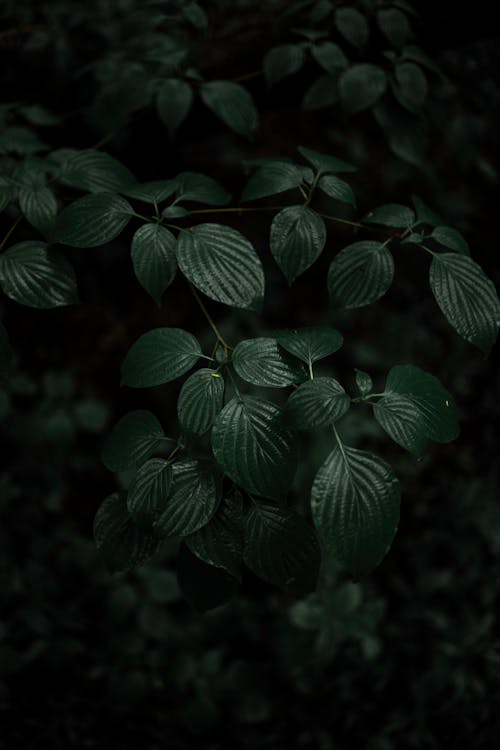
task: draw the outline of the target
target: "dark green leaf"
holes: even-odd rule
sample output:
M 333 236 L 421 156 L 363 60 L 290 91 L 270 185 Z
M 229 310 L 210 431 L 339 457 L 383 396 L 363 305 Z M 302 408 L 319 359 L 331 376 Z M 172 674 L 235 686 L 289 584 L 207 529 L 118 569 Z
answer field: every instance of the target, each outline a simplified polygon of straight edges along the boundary
M 494 284 L 486 275 L 480 266 L 467 256 L 453 253 L 434 254 L 430 269 L 430 285 L 437 302 L 448 321 L 462 337 L 486 353 L 490 350 L 495 342 L 500 324 L 500 302 Z
M 78 151 L 71 149 L 60 150 L 58 180 L 69 186 L 94 193 L 103 193 L 119 191 L 135 182 L 133 174 L 121 163 L 109 155 L 101 151 L 92 149 Z M 50 156 L 57 157 L 58 152 Z
M 177 264 L 175 249 L 176 240 L 173 234 L 168 230 L 156 223 L 144 225 L 137 230 L 132 240 L 131 254 L 134 270 L 138 281 L 152 297 L 158 305 L 161 305 L 161 298 L 163 293 L 172 282 L 176 274 Z
M 470 255 L 469 245 L 460 232 L 453 228 L 445 226 L 436 226 L 432 232 L 431 237 L 442 246 L 446 247 L 466 256 Z
M 21 211 L 30 224 L 43 233 L 46 233 L 53 226 L 57 213 L 57 201 L 53 192 L 50 188 L 44 186 L 34 187 L 24 187 L 19 190 L 19 202 Z
M 53 250 L 47 250 L 47 246 L 44 242 L 28 241 L 14 245 L 0 256 L 0 285 L 6 295 L 23 305 L 36 308 L 50 308 L 74 304 L 79 300 L 73 268 L 62 254 Z
M 297 148 L 299 152 L 307 161 L 309 161 L 318 172 L 344 173 L 348 173 L 356 171 L 356 167 L 338 158 L 328 155 L 301 146 Z
M 347 308 L 361 307 L 372 303 L 381 298 L 388 290 L 392 282 L 394 274 L 394 263 L 391 253 L 383 243 L 371 241 L 361 241 L 352 244 L 340 251 L 330 266 L 328 274 L 328 289 L 331 300 L 335 303 Z
M 201 173 L 187 172 L 183 172 L 178 175 L 176 179 L 177 183 L 177 193 L 178 199 L 188 200 L 214 206 L 226 205 L 231 200 L 231 195 L 213 179 Z
M 128 197 L 147 203 L 154 204 L 158 204 L 172 195 L 178 189 L 178 182 L 177 178 L 172 178 L 174 179 L 153 181 L 144 183 L 135 183 L 125 189 L 120 191 Z
M 311 53 L 316 62 L 328 73 L 334 73 L 346 67 L 347 67 L 348 62 L 341 48 L 336 44 L 330 41 L 324 41 L 312 46 Z
M 71 246 L 88 248 L 102 245 L 115 239 L 127 225 L 133 213 L 133 209 L 127 201 L 119 196 L 108 193 L 96 193 L 86 196 L 72 203 L 60 213 L 55 224 L 52 241 Z
M 413 225 L 415 221 L 415 216 L 413 211 L 406 206 L 399 204 L 387 204 L 376 208 L 369 213 L 365 218 L 366 223 L 371 223 L 380 224 L 386 226 L 401 228 L 407 228 Z
M 412 195 L 412 201 L 414 206 L 416 217 L 415 224 L 425 224 L 431 226 L 443 225 L 443 220 L 432 210 L 416 195 Z
M 378 565 L 387 552 L 394 538 L 399 520 L 400 492 L 399 483 L 390 466 L 379 458 L 367 452 L 337 444 L 320 469 L 313 483 L 311 502 L 313 518 L 324 553 L 336 558 L 356 578 L 366 575 Z
M 329 327 L 310 327 L 299 329 L 277 331 L 275 336 L 280 346 L 290 353 L 297 357 L 309 366 L 315 362 L 326 357 L 340 349 L 343 343 L 343 338 L 339 331 Z
M 284 409 L 284 416 L 287 423 L 295 429 L 313 429 L 329 425 L 341 418 L 350 407 L 350 398 L 340 384 L 332 377 L 318 377 L 302 384 L 290 395 Z
M 220 500 L 221 490 L 221 484 L 220 477 L 214 472 L 212 463 L 207 461 L 184 459 L 173 464 L 173 480 L 168 499 L 154 527 L 163 536 L 186 536 L 191 534 L 206 525 L 215 514 Z
M 271 227 L 270 236 L 270 248 L 275 259 L 290 284 L 317 260 L 325 245 L 327 233 L 324 221 L 317 213 L 308 207 L 303 205 L 286 207 L 274 217 Z
M 144 463 L 152 454 L 164 444 L 164 433 L 160 423 L 151 412 L 143 410 L 137 410 L 126 415 L 120 419 L 105 442 L 102 451 L 102 459 L 107 468 L 114 472 L 119 472 L 138 467 Z
M 249 397 L 233 398 L 223 409 L 217 418 L 212 433 L 212 446 L 215 457 L 227 475 L 236 483 L 249 492 L 271 499 L 284 497 L 295 472 L 297 457 L 296 440 L 294 434 L 283 427 L 281 410 L 272 403 Z
M 373 106 L 384 93 L 386 88 L 386 73 L 379 67 L 370 63 L 360 63 L 352 66 L 342 73 L 339 79 L 339 89 L 340 97 L 346 111 L 352 115 Z
M 306 111 L 313 111 L 330 107 L 338 101 L 338 74 L 324 74 L 320 76 L 309 86 L 304 95 L 301 106 Z
M 248 568 L 260 578 L 296 595 L 305 595 L 315 588 L 319 571 L 320 559 L 319 547 L 314 532 L 300 515 L 289 509 L 284 509 L 268 504 L 254 504 L 246 519 L 245 526 L 244 561 Z
M 303 47 L 297 44 L 285 44 L 272 48 L 265 56 L 263 62 L 263 68 L 266 79 L 269 86 L 273 86 L 283 79 L 297 72 L 302 67 L 305 57 Z
M 372 379 L 370 375 L 363 371 L 356 369 L 356 384 L 361 396 L 364 396 L 371 392 L 373 385 Z
M 223 404 L 224 382 L 222 375 L 208 368 L 201 368 L 188 377 L 182 387 L 177 404 L 177 412 L 180 424 L 183 430 L 192 434 L 201 435 L 207 432 L 212 425 Z
M 170 137 L 173 138 L 177 130 L 185 119 L 191 107 L 193 98 L 193 92 L 191 86 L 187 82 L 180 79 L 171 78 L 163 81 L 157 95 L 157 110 L 160 118 L 166 127 Z
M 299 167 L 291 163 L 277 160 L 272 161 L 263 165 L 255 174 L 251 176 L 246 186 L 242 196 L 242 201 L 249 201 L 281 193 L 299 187 L 303 179 L 303 175 Z
M 186 543 L 192 553 L 206 563 L 214 566 L 223 568 L 239 580 L 243 549 L 243 502 L 240 493 L 236 492 L 230 497 L 223 499 L 215 515 L 208 524 L 186 538 Z
M 132 346 L 127 354 L 122 366 L 122 384 L 138 388 L 150 387 L 163 384 L 173 380 L 187 372 L 197 361 L 202 353 L 199 343 L 193 335 L 181 329 L 175 328 L 156 328 L 142 335 Z
M 238 581 L 224 569 L 210 565 L 204 562 L 191 552 L 186 545 L 182 544 L 180 548 L 177 564 L 177 572 L 180 587 L 184 596 L 194 609 L 199 612 L 204 612 L 225 604 L 235 595 L 238 588 Z
M 190 232 L 180 232 L 177 245 L 177 255 L 180 269 L 187 278 L 201 291 L 209 297 L 224 304 L 245 309 L 260 310 L 264 295 L 264 276 L 261 263 L 251 243 L 239 232 L 227 226 L 207 223 L 195 226 Z
M 446 443 L 455 439 L 459 433 L 457 409 L 454 399 L 437 378 L 412 365 L 399 365 L 392 368 L 387 378 L 384 397 L 373 405 L 374 414 L 378 422 L 394 441 L 417 456 L 421 456 L 426 449 L 428 439 L 440 443 Z
M 395 67 L 395 81 L 393 87 L 394 94 L 400 104 L 410 111 L 417 113 L 421 111 L 427 97 L 428 89 L 428 85 L 426 77 L 421 68 L 416 64 L 409 62 L 398 63 Z
M 411 34 L 410 26 L 406 15 L 401 11 L 396 8 L 383 8 L 377 12 L 377 20 L 379 27 L 390 43 L 397 48 L 401 48 L 408 40 Z
M 369 36 L 369 28 L 365 16 L 356 9 L 346 6 L 337 9 L 335 13 L 335 23 L 337 28 L 344 38 L 354 46 L 361 47 L 367 43 Z
M 204 83 L 200 87 L 200 92 L 203 103 L 230 128 L 240 135 L 250 136 L 257 127 L 258 123 L 258 114 L 251 96 L 243 86 L 229 81 L 218 80 Z
M 356 199 L 353 191 L 350 185 L 344 181 L 333 175 L 323 175 L 318 182 L 318 188 L 322 190 L 327 195 L 339 201 L 347 203 L 353 206 L 356 206 Z
M 232 355 L 232 363 L 237 373 L 241 378 L 254 385 L 278 388 L 288 386 L 294 383 L 301 382 L 304 378 L 304 372 L 291 358 L 280 350 L 275 338 L 257 338 L 239 342 Z
M 152 529 L 165 507 L 171 492 L 173 481 L 173 473 L 171 464 L 166 459 L 154 458 L 147 461 L 139 468 L 128 489 L 127 506 L 130 514 L 136 523 L 143 527 L 147 526 Z

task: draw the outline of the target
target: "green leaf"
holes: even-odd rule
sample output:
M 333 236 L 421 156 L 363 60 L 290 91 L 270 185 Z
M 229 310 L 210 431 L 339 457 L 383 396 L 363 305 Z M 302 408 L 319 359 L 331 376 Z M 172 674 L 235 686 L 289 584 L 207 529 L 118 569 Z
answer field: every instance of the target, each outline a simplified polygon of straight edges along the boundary
M 285 44 L 272 48 L 265 56 L 263 62 L 263 69 L 266 80 L 269 86 L 273 86 L 285 78 L 299 71 L 303 65 L 305 58 L 303 47 L 296 44 Z
M 242 196 L 242 201 L 244 202 L 274 195 L 297 188 L 301 185 L 303 178 L 302 172 L 298 166 L 284 161 L 274 160 L 266 164 L 264 164 L 255 174 L 251 176 L 246 186 Z
M 406 206 L 399 204 L 387 204 L 373 209 L 365 218 L 365 222 L 379 224 L 386 226 L 401 228 L 407 228 L 413 225 L 415 221 L 415 216 L 413 211 Z
M 388 290 L 392 282 L 394 274 L 394 263 L 391 253 L 383 243 L 371 241 L 361 241 L 352 244 L 340 251 L 334 259 L 329 269 L 327 282 L 330 298 L 334 303 L 347 308 L 361 307 L 373 303 L 382 297 Z
M 318 64 L 328 73 L 335 73 L 348 66 L 348 61 L 340 47 L 336 44 L 330 41 L 324 41 L 312 46 L 311 49 L 311 54 Z
M 132 173 L 121 163 L 109 155 L 101 151 L 93 149 L 78 151 L 71 149 L 66 149 L 52 153 L 52 157 L 58 158 L 60 170 L 57 176 L 60 181 L 69 186 L 94 193 L 104 193 L 121 192 L 123 188 L 134 183 L 135 179 Z
M 321 153 L 305 147 L 299 146 L 298 151 L 305 159 L 311 163 L 316 170 L 321 173 L 325 172 L 338 173 L 349 173 L 354 172 L 358 169 L 356 167 L 344 161 L 332 156 Z
M 202 353 L 199 343 L 193 335 L 179 328 L 156 328 L 142 335 L 130 348 L 122 365 L 122 384 L 137 388 L 150 387 L 163 384 L 173 380 L 187 372 L 197 361 Z
M 139 282 L 160 307 L 162 294 L 172 282 L 175 276 L 177 268 L 177 262 L 175 250 L 176 240 L 173 234 L 168 230 L 156 223 L 142 225 L 134 234 L 131 247 L 131 256 L 135 274 Z
M 188 200 L 214 206 L 226 205 L 231 200 L 231 195 L 213 179 L 201 173 L 187 172 L 182 172 L 176 177 L 177 185 L 177 193 L 178 199 Z
M 284 416 L 287 423 L 295 429 L 302 430 L 313 429 L 329 425 L 338 420 L 346 413 L 350 405 L 350 398 L 340 384 L 332 377 L 317 377 L 302 384 L 290 395 L 284 409 Z
M 55 126 L 60 123 L 60 118 L 43 107 L 36 105 L 20 106 L 17 111 L 29 122 L 34 125 L 45 127 Z
M 338 101 L 338 74 L 323 74 L 316 79 L 307 89 L 302 100 L 301 107 L 306 111 L 314 111 L 330 107 Z
M 313 483 L 311 498 L 312 515 L 323 551 L 334 557 L 357 579 L 372 571 L 380 562 L 388 550 L 395 535 L 399 521 L 400 491 L 399 483 L 390 466 L 379 458 L 367 452 L 341 445 L 337 445 L 320 468 Z
M 455 439 L 459 433 L 457 408 L 454 399 L 437 378 L 412 365 L 399 365 L 392 368 L 388 376 L 383 397 L 373 405 L 374 416 L 391 438 L 404 448 L 419 457 L 426 451 L 428 439 L 440 443 L 447 443 Z
M 173 464 L 173 484 L 167 502 L 156 522 L 155 527 L 162 536 L 186 536 L 191 534 L 206 525 L 215 514 L 220 500 L 221 490 L 221 478 L 214 471 L 212 462 L 188 459 L 184 459 Z
M 34 186 L 32 187 L 22 187 L 19 191 L 19 202 L 21 211 L 30 224 L 43 233 L 46 233 L 53 226 L 57 213 L 58 206 L 57 201 L 53 192 L 50 188 L 43 186 Z
M 365 16 L 356 9 L 345 6 L 337 9 L 335 13 L 335 23 L 338 30 L 346 40 L 356 47 L 362 47 L 367 43 L 369 36 L 369 28 Z
M 360 63 L 353 65 L 341 74 L 339 81 L 339 91 L 340 97 L 346 111 L 351 114 L 357 113 L 370 107 L 377 102 L 380 97 L 384 94 L 386 87 L 386 73 L 379 67 L 370 63 Z
M 193 285 L 210 298 L 227 305 L 256 311 L 260 309 L 264 295 L 264 276 L 261 263 L 251 243 L 238 231 L 223 225 L 207 223 L 198 225 L 189 232 L 180 232 L 177 244 L 177 256 L 180 269 Z
M 186 545 L 182 543 L 177 561 L 177 571 L 180 588 L 184 596 L 195 610 L 202 613 L 227 603 L 235 594 L 238 588 L 238 581 L 224 569 L 210 565 L 204 562 L 191 552 Z
M 62 254 L 53 250 L 47 250 L 47 246 L 44 242 L 28 241 L 16 244 L 0 255 L 0 285 L 7 296 L 23 305 L 36 308 L 51 308 L 75 304 L 79 300 L 73 268 Z
M 340 349 L 343 343 L 343 338 L 339 331 L 329 327 L 310 327 L 306 328 L 279 331 L 274 334 L 280 346 L 290 353 L 297 357 L 309 366 L 315 362 L 328 356 Z
M 160 118 L 166 127 L 169 134 L 170 138 L 174 137 L 177 130 L 185 119 L 191 107 L 193 99 L 193 92 L 191 87 L 187 82 L 180 79 L 171 78 L 164 81 L 158 91 L 156 103 L 158 113 Z
M 216 459 L 230 479 L 249 492 L 271 499 L 284 497 L 295 472 L 297 457 L 296 439 L 293 433 L 283 427 L 281 410 L 272 403 L 249 397 L 233 398 L 223 409 L 217 418 L 212 431 L 212 448 Z
M 432 232 L 431 237 L 442 246 L 446 247 L 466 256 L 470 256 L 469 246 L 467 242 L 460 232 L 453 228 L 445 226 L 436 226 Z
M 201 84 L 200 89 L 201 97 L 205 105 L 231 129 L 241 135 L 249 137 L 258 126 L 258 114 L 251 96 L 243 86 L 229 81 L 218 80 Z
M 401 48 L 408 40 L 411 35 L 411 29 L 406 15 L 401 11 L 396 8 L 383 8 L 377 12 L 377 21 L 380 29 L 391 44 L 396 48 Z
M 223 499 L 215 515 L 208 524 L 186 538 L 186 543 L 192 553 L 206 563 L 226 570 L 233 576 L 239 580 L 241 576 L 241 566 L 243 550 L 243 502 L 240 493 L 236 492 L 230 497 Z
M 127 506 L 130 514 L 136 523 L 143 527 L 148 526 L 152 529 L 165 507 L 171 491 L 173 482 L 173 475 L 172 466 L 168 461 L 158 458 L 154 458 L 147 461 L 139 468 L 128 489 Z
M 419 113 L 426 102 L 428 90 L 427 78 L 420 67 L 414 63 L 408 62 L 398 63 L 395 67 L 395 81 L 393 85 L 393 92 L 399 103 L 411 112 Z
M 89 248 L 105 244 L 116 238 L 127 225 L 133 213 L 133 209 L 127 201 L 119 196 L 108 193 L 95 193 L 86 196 L 72 203 L 60 213 L 54 227 L 52 240 L 69 246 Z
M 177 178 L 172 178 L 174 179 L 153 181 L 142 183 L 136 183 L 120 191 L 128 197 L 150 204 L 158 204 L 172 195 L 178 189 L 178 182 Z
M 105 442 L 102 451 L 102 460 L 106 467 L 115 473 L 138 467 L 144 463 L 150 456 L 164 444 L 164 433 L 160 423 L 151 412 L 143 410 L 137 410 L 126 415 L 120 419 Z
M 356 384 L 361 396 L 365 396 L 370 393 L 373 387 L 373 382 L 371 376 L 367 373 L 363 371 L 356 368 L 355 370 L 356 374 Z
M 307 206 L 289 206 L 279 212 L 274 218 L 271 226 L 270 237 L 270 248 L 275 259 L 290 285 L 299 276 L 317 260 L 324 248 L 327 235 L 325 224 L 321 216 Z
M 253 573 L 268 582 L 296 595 L 305 595 L 315 588 L 319 571 L 320 559 L 319 546 L 314 532 L 300 515 L 289 509 L 284 509 L 268 504 L 255 503 L 246 519 L 245 525 L 244 562 Z
M 486 275 L 480 266 L 467 256 L 453 253 L 434 254 L 430 269 L 430 285 L 437 303 L 448 321 L 462 337 L 486 353 L 490 350 L 495 342 L 500 324 L 500 302 L 494 284 Z
M 414 206 L 416 217 L 415 224 L 425 224 L 430 226 L 434 226 L 442 225 L 443 223 L 442 219 L 432 210 L 416 195 L 412 195 L 412 201 Z
M 0 386 L 6 385 L 9 373 L 12 368 L 14 360 L 14 352 L 11 347 L 9 338 L 6 329 L 0 321 Z
M 347 203 L 353 206 L 356 206 L 356 199 L 353 191 L 350 185 L 344 181 L 333 175 L 323 175 L 318 182 L 318 188 L 322 190 L 327 195 L 339 201 Z
M 194 435 L 201 435 L 207 432 L 213 424 L 216 417 L 223 405 L 224 387 L 224 379 L 222 375 L 208 368 L 202 368 L 190 375 L 183 384 L 177 403 L 177 412 L 180 424 L 183 430 Z
M 152 532 L 147 532 L 136 524 L 128 512 L 125 493 L 114 493 L 105 499 L 97 511 L 94 522 L 94 537 L 97 548 L 103 556 L 107 567 L 111 573 L 133 569 L 143 564 L 156 552 L 159 542 L 157 536 Z
M 285 387 L 304 380 L 304 372 L 290 357 L 282 352 L 275 338 L 257 338 L 242 341 L 235 347 L 231 362 L 240 377 L 253 385 L 277 388 Z

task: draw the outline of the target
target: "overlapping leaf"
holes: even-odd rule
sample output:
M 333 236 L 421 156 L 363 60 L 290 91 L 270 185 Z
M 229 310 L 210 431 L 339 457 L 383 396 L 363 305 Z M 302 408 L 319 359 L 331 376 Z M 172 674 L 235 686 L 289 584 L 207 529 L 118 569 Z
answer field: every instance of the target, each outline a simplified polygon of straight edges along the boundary
M 173 464 L 172 484 L 167 502 L 155 524 L 156 530 L 163 536 L 188 536 L 207 524 L 216 512 L 221 497 L 221 478 L 214 470 L 214 466 L 212 462 L 190 459 L 183 459 Z
M 253 385 L 280 388 L 302 381 L 304 377 L 304 372 L 288 355 L 280 350 L 276 339 L 263 337 L 262 338 L 250 339 L 239 342 L 232 355 L 232 364 L 240 377 Z
M 88 248 L 102 245 L 115 239 L 127 225 L 133 213 L 133 209 L 127 201 L 118 195 L 103 192 L 85 196 L 66 207 L 57 217 L 52 234 L 53 241 L 70 246 Z
M 330 377 L 319 377 L 301 384 L 289 397 L 284 409 L 284 416 L 287 424 L 296 429 L 303 430 L 318 428 L 329 425 L 341 418 L 350 407 L 350 398 L 338 381 Z
M 224 379 L 222 375 L 208 368 L 202 368 L 190 375 L 183 384 L 177 403 L 177 412 L 180 424 L 184 431 L 200 436 L 209 430 L 222 407 L 224 391 Z
M 341 250 L 332 262 L 329 269 L 327 283 L 330 297 L 333 302 L 347 308 L 361 307 L 374 302 L 382 297 L 388 290 L 392 282 L 394 274 L 394 264 L 392 256 L 386 245 L 382 243 L 373 241 L 361 241 L 352 244 Z
M 144 224 L 137 230 L 132 239 L 131 254 L 134 269 L 137 279 L 143 287 L 152 297 L 160 306 L 162 294 L 172 282 L 175 276 L 177 268 L 177 262 L 175 250 L 176 240 L 174 236 L 170 231 L 156 223 Z
M 270 248 L 275 259 L 290 284 L 317 260 L 324 248 L 327 234 L 324 222 L 320 215 L 308 207 L 300 205 L 287 207 L 278 213 L 274 218 L 271 226 L 270 239 Z
M 137 388 L 142 388 L 160 385 L 175 379 L 189 370 L 197 361 L 202 353 L 199 343 L 193 335 L 181 329 L 175 328 L 157 328 L 142 335 L 132 346 L 128 352 L 122 366 L 122 384 Z
M 137 410 L 126 415 L 120 419 L 105 442 L 102 452 L 102 458 L 104 463 L 111 471 L 118 472 L 137 467 L 141 465 L 158 449 L 164 444 L 164 433 L 161 425 L 157 418 L 150 412 L 145 410 Z

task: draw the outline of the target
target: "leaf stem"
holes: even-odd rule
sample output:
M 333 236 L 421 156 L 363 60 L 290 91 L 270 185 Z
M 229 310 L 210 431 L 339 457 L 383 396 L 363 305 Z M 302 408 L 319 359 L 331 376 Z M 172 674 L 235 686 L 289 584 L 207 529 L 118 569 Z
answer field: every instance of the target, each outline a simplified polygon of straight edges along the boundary
M 336 440 L 341 452 L 345 462 L 347 466 L 348 465 L 343 443 L 339 435 L 334 423 L 332 423 L 332 427 Z
M 19 215 L 15 222 L 14 223 L 7 232 L 0 244 L 0 251 L 4 246 L 12 234 L 15 230 L 22 219 L 22 215 Z
M 192 294 L 200 308 L 208 323 L 212 329 L 218 341 L 221 343 L 225 350 L 231 350 L 232 348 L 225 340 L 221 334 L 215 323 L 208 312 L 204 304 L 193 285 L 188 281 L 189 288 Z
M 354 403 L 360 403 L 368 400 L 372 398 L 384 397 L 386 395 L 386 391 L 381 393 L 371 393 L 364 396 L 360 396 L 352 399 L 353 404 Z
M 189 213 L 191 215 L 211 213 L 230 213 L 253 212 L 273 211 L 278 210 L 282 210 L 286 206 L 276 206 L 257 207 L 230 207 L 216 208 L 198 209 L 190 210 Z
M 426 246 L 422 244 L 417 243 L 417 246 L 424 250 L 433 256 L 435 256 L 439 254 L 435 252 Z
M 313 360 L 309 359 L 308 364 L 309 372 L 309 376 L 312 381 L 314 378 L 312 363 L 312 361 Z

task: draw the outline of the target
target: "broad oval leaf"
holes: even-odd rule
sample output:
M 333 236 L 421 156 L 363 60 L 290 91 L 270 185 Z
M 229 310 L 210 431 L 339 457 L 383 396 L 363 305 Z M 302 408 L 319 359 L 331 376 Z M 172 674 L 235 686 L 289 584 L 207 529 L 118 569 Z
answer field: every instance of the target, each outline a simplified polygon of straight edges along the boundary
M 320 468 L 313 483 L 311 498 L 312 515 L 323 550 L 335 558 L 356 578 L 366 575 L 378 565 L 390 547 L 396 532 L 399 520 L 400 494 L 399 483 L 390 466 L 379 458 L 367 452 L 345 446 L 337 445 Z
M 388 290 L 392 282 L 394 274 L 394 263 L 391 253 L 383 243 L 371 241 L 361 241 L 352 244 L 340 251 L 330 265 L 327 283 L 330 297 L 333 302 L 347 308 L 361 307 L 373 303 L 382 297 Z
M 241 198 L 243 202 L 257 199 L 274 195 L 294 189 L 299 187 L 303 180 L 303 174 L 300 168 L 296 165 L 288 162 L 276 160 L 273 160 L 268 163 L 261 166 L 256 173 L 252 175 L 248 181 Z
M 285 78 L 297 72 L 303 65 L 305 58 L 303 47 L 297 44 L 285 44 L 274 47 L 268 51 L 263 60 L 263 69 L 266 80 L 269 86 L 273 86 Z
M 246 381 L 254 385 L 278 388 L 285 387 L 304 380 L 304 372 L 291 358 L 280 350 L 276 339 L 263 337 L 245 340 L 238 343 L 234 350 L 231 361 L 238 375 Z
M 156 104 L 158 113 L 160 118 L 166 127 L 170 137 L 173 138 L 177 130 L 185 119 L 191 107 L 193 99 L 193 92 L 189 83 L 180 79 L 171 78 L 163 81 L 158 91 Z
M 299 153 L 308 161 L 312 164 L 317 171 L 321 173 L 325 172 L 338 173 L 348 173 L 355 172 L 357 168 L 354 166 L 336 157 L 321 153 L 305 147 L 300 146 L 298 149 Z
M 218 80 L 200 84 L 200 94 L 204 104 L 232 130 L 241 135 L 249 137 L 258 126 L 258 113 L 252 98 L 246 89 L 239 84 L 230 81 Z
M 13 246 L 0 255 L 0 285 L 7 296 L 23 305 L 36 308 L 50 308 L 69 305 L 79 302 L 74 271 L 68 260 L 59 252 L 48 248 L 44 242 L 28 241 Z
M 128 489 L 127 506 L 129 512 L 138 525 L 152 527 L 158 519 L 165 507 L 172 488 L 173 473 L 171 463 L 163 459 L 154 458 L 147 461 L 139 468 Z
M 289 397 L 284 408 L 284 417 L 287 423 L 295 429 L 302 430 L 313 429 L 329 425 L 341 418 L 348 411 L 350 404 L 350 398 L 338 381 L 330 377 L 319 377 L 308 381 L 299 386 Z
M 224 379 L 222 375 L 208 368 L 202 368 L 190 375 L 183 384 L 177 403 L 177 412 L 180 424 L 183 430 L 194 435 L 201 435 L 207 432 L 213 424 L 216 417 L 223 405 L 224 385 Z
M 285 509 L 269 504 L 255 503 L 245 520 L 244 562 L 251 571 L 262 579 L 296 595 L 303 595 L 312 591 L 316 586 L 321 556 L 318 543 L 313 530 L 300 515 L 289 509 Z
M 122 384 L 137 388 L 142 388 L 160 385 L 173 380 L 187 372 L 197 361 L 202 353 L 199 343 L 193 335 L 181 329 L 175 328 L 156 328 L 142 335 L 130 348 L 122 365 Z
M 348 113 L 354 114 L 370 107 L 377 102 L 380 97 L 384 94 L 387 82 L 385 72 L 379 67 L 370 63 L 358 63 L 350 67 L 342 73 L 339 79 L 339 94 L 344 107 Z
M 290 284 L 317 260 L 324 248 L 327 234 L 325 224 L 321 216 L 307 206 L 292 206 L 284 209 L 275 216 L 271 225 L 270 238 L 270 248 L 275 259 Z
M 469 245 L 461 233 L 452 227 L 442 226 L 435 226 L 431 235 L 432 239 L 439 243 L 440 245 L 453 250 L 461 254 L 468 256 L 470 255 Z
M 158 549 L 159 541 L 157 535 L 138 526 L 128 512 L 126 500 L 126 493 L 114 493 L 105 499 L 97 511 L 94 522 L 94 537 L 97 548 L 102 555 L 109 571 L 113 573 L 133 569 L 145 563 Z
M 335 13 L 335 23 L 337 28 L 344 38 L 354 46 L 361 47 L 365 45 L 369 37 L 369 29 L 367 21 L 364 15 L 355 8 L 345 6 L 337 9 Z
M 338 92 L 338 72 L 336 73 L 329 73 L 321 75 L 312 82 L 304 94 L 301 105 L 302 109 L 306 111 L 313 111 L 323 109 L 330 107 L 337 102 L 339 97 Z
M 177 187 L 176 191 L 178 200 L 187 200 L 217 206 L 225 205 L 231 200 L 231 195 L 214 179 L 202 173 L 188 172 L 183 172 L 176 176 Z
M 188 459 L 184 459 L 173 464 L 173 474 L 172 485 L 168 499 L 154 526 L 157 531 L 163 536 L 186 536 L 193 533 L 208 523 L 216 512 L 220 500 L 221 490 L 221 476 L 215 473 L 213 462 Z
M 102 245 L 115 239 L 127 225 L 133 213 L 133 209 L 124 198 L 110 193 L 94 193 L 77 200 L 64 209 L 58 216 L 53 229 L 52 241 L 74 247 L 88 248 Z
M 193 285 L 209 297 L 224 304 L 245 309 L 260 310 L 264 295 L 264 274 L 260 260 L 250 242 L 239 232 L 229 227 L 217 224 L 202 224 L 193 228 L 190 232 L 184 231 L 180 233 L 177 244 L 177 256 L 180 269 Z
M 69 186 L 94 193 L 121 191 L 125 187 L 135 182 L 133 174 L 122 164 L 108 154 L 96 149 L 89 149 L 80 151 L 65 149 L 51 155 L 59 161 L 59 171 L 57 175 L 58 180 Z
M 318 188 L 324 192 L 327 195 L 339 201 L 347 203 L 353 206 L 356 206 L 356 199 L 353 191 L 350 185 L 344 181 L 333 175 L 323 175 L 318 182 Z
M 227 475 L 236 483 L 249 492 L 271 499 L 280 498 L 285 495 L 295 473 L 297 458 L 297 448 L 295 435 L 283 426 L 281 410 L 272 403 L 249 397 L 233 398 L 223 409 L 214 424 L 212 432 L 212 448 L 216 459 Z
M 309 366 L 313 363 L 330 355 L 340 349 L 343 343 L 343 337 L 341 333 L 335 329 L 324 326 L 319 327 L 311 327 L 288 330 L 283 330 L 276 332 L 275 336 L 280 346 L 290 353 L 294 355 Z
M 145 410 L 137 410 L 126 415 L 120 419 L 105 442 L 102 451 L 102 459 L 106 467 L 114 472 L 119 472 L 140 466 L 164 443 L 164 433 L 161 425 L 157 418 L 150 412 Z
M 223 568 L 239 580 L 241 575 L 240 571 L 243 551 L 243 501 L 239 492 L 235 492 L 231 497 L 223 499 L 215 515 L 209 523 L 190 536 L 186 537 L 185 542 L 193 554 L 206 563 L 214 566 Z
M 165 200 L 177 191 L 178 185 L 177 177 L 172 179 L 151 181 L 144 183 L 134 183 L 119 192 L 129 197 L 150 204 L 158 204 Z
M 395 65 L 395 80 L 392 87 L 395 96 L 402 106 L 412 112 L 419 113 L 424 105 L 427 97 L 428 89 L 427 79 L 424 73 L 420 67 L 414 63 L 410 62 L 404 62 Z
M 365 218 L 366 223 L 374 223 L 397 228 L 407 228 L 413 225 L 415 218 L 414 212 L 409 207 L 399 204 L 386 204 L 372 210 Z
M 386 382 L 384 397 L 373 404 L 374 415 L 381 426 L 397 443 L 417 456 L 421 456 L 425 450 L 429 439 L 439 443 L 446 443 L 455 439 L 459 433 L 457 407 L 451 394 L 445 389 L 437 378 L 413 365 L 397 365 L 391 369 Z
M 340 47 L 334 43 L 327 40 L 311 46 L 311 54 L 318 64 L 328 73 L 336 72 L 346 67 L 347 67 L 348 61 Z
M 434 254 L 430 269 L 430 285 L 438 305 L 449 322 L 462 337 L 486 353 L 491 349 L 496 340 L 500 323 L 500 302 L 494 284 L 486 275 L 480 266 L 469 257 L 453 253 Z
M 410 25 L 406 16 L 402 11 L 397 8 L 382 8 L 377 13 L 377 21 L 380 29 L 387 39 L 394 47 L 399 48 L 403 46 L 411 35 L 411 30 Z
M 19 189 L 19 203 L 21 211 L 29 223 L 44 234 L 49 231 L 52 227 L 56 218 L 58 207 L 56 198 L 52 190 L 45 186 L 30 186 Z
M 172 282 L 175 276 L 177 268 L 177 262 L 175 250 L 176 240 L 173 233 L 156 223 L 142 225 L 134 234 L 131 247 L 131 255 L 135 274 L 139 282 L 155 301 L 160 306 L 163 293 Z

